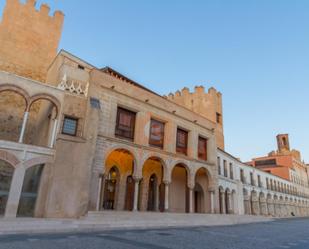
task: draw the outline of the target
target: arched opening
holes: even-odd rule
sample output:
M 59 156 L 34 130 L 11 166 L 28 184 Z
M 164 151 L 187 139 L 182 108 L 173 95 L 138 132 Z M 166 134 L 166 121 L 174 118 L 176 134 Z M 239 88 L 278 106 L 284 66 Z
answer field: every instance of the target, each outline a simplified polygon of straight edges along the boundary
M 120 177 L 118 169 L 116 166 L 113 166 L 110 170 L 105 180 L 104 193 L 103 208 L 106 210 L 114 210 L 115 208 L 115 204 L 117 189 L 118 191 Z
M 225 206 L 226 214 L 231 214 L 232 212 L 232 211 L 231 204 L 232 206 L 231 199 L 231 193 L 230 189 L 227 188 L 225 192 Z
M 194 194 L 193 196 L 194 200 L 193 202 L 194 206 L 193 210 L 197 213 L 210 213 L 211 211 L 210 195 L 208 191 L 209 185 L 209 179 L 207 170 L 204 168 L 200 168 L 197 172 L 195 176 L 195 183 Z
M 22 217 L 34 217 L 36 212 L 36 206 L 39 193 L 41 177 L 44 169 L 44 164 L 42 165 L 37 165 L 27 169 L 25 175 L 22 190 L 21 197 L 19 203 L 17 214 L 17 216 Z
M 225 197 L 225 192 L 222 186 L 220 186 L 219 189 L 219 208 L 220 214 L 225 214 L 226 212 Z
M 238 212 L 237 198 L 236 200 L 237 197 L 236 192 L 235 190 L 232 190 L 232 195 L 231 193 L 232 199 L 232 210 L 233 214 L 237 214 Z
M 133 173 L 135 165 L 135 160 L 131 152 L 125 149 L 116 149 L 109 154 L 106 159 L 105 164 L 104 180 L 102 182 L 102 189 L 101 194 L 100 209 L 115 210 L 133 210 L 134 202 L 134 198 L 135 184 L 133 177 Z
M 8 163 L 7 162 L 0 159 L 0 216 L 2 216 L 5 214 L 5 210 L 9 194 L 11 184 L 14 171 L 14 167 L 12 166 Z
M 148 194 L 148 198 L 147 211 L 156 211 L 157 203 L 157 184 L 157 178 L 155 174 L 154 174 L 150 177 L 149 181 Z
M 188 178 L 188 173 L 186 167 L 182 164 L 178 164 L 173 168 L 172 173 L 172 181 L 170 187 L 170 192 L 169 196 L 170 210 L 171 212 L 175 212 L 184 213 L 189 211 L 188 188 L 187 184 Z
M 154 157 L 150 157 L 144 163 L 142 172 L 143 178 L 141 182 L 139 208 L 142 211 L 159 211 L 164 212 L 164 200 L 165 192 L 164 194 L 163 171 L 163 162 L 160 158 Z
M 52 137 L 54 132 L 55 132 L 54 128 L 58 113 L 57 106 L 50 100 L 42 97 L 34 101 L 30 104 L 29 113 L 27 122 L 24 136 L 22 141 L 26 144 L 28 144 L 47 147 L 48 146 L 52 147 L 51 142 Z
M 13 142 L 18 142 L 20 137 L 21 129 L 23 121 L 25 111 L 27 107 L 27 101 L 25 97 L 20 93 L 10 90 L 2 90 L 2 92 L 0 88 L 0 140 L 12 141 Z
M 259 197 L 256 191 L 252 190 L 254 191 L 251 191 L 251 213 L 254 215 L 260 215 L 260 206 Z
M 250 215 L 251 213 L 251 204 L 250 195 L 248 193 L 247 189 L 244 188 L 243 190 L 244 206 L 244 212 L 246 215 Z

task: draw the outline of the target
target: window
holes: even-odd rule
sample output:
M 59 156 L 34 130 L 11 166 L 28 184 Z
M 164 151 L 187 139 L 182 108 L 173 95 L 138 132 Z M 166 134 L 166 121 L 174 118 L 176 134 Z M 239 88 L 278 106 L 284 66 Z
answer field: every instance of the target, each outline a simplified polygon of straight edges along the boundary
M 217 162 L 218 170 L 218 174 L 221 175 L 221 168 L 220 157 L 217 157 Z
M 216 113 L 216 121 L 218 124 L 222 124 L 222 115 L 220 113 Z
M 262 187 L 262 184 L 260 175 L 258 175 L 258 187 Z
M 116 126 L 115 133 L 116 136 L 132 140 L 134 139 L 134 133 L 135 125 L 136 113 L 133 112 L 122 108 L 118 107 L 117 114 Z
M 85 67 L 81 65 L 78 65 L 78 69 L 85 70 Z
M 242 169 L 240 169 L 240 175 L 241 181 L 242 183 L 246 183 L 245 177 L 244 174 L 244 170 Z
M 229 164 L 230 172 L 230 179 L 232 179 L 233 181 L 234 177 L 233 168 L 233 164 L 231 163 Z
M 160 148 L 163 148 L 164 142 L 164 128 L 165 124 L 162 122 L 152 119 L 151 118 L 150 131 L 149 144 Z
M 253 187 L 255 185 L 254 182 L 253 174 L 254 173 L 250 172 L 250 183 Z
M 269 189 L 270 189 L 269 184 L 269 180 L 270 179 L 266 178 L 266 188 Z
M 178 153 L 187 154 L 187 148 L 188 136 L 188 132 L 182 129 L 179 129 L 178 127 L 177 132 L 176 149 L 176 150 Z
M 207 161 L 207 139 L 202 137 L 199 137 L 198 142 L 198 157 L 199 159 Z
M 223 160 L 224 172 L 224 176 L 227 177 L 228 175 L 227 163 L 226 160 Z
M 67 135 L 76 136 L 77 132 L 77 129 L 78 119 L 76 118 L 65 116 L 64 118 L 62 130 L 62 133 Z

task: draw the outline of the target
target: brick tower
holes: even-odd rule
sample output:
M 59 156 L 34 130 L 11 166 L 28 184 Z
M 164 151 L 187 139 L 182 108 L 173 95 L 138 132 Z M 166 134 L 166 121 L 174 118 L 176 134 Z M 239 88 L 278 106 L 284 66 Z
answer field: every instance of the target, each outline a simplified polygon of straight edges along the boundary
M 35 9 L 36 0 L 27 0 L 25 4 L 22 3 L 18 0 L 7 0 L 0 25 L 0 70 L 14 73 L 26 77 L 45 82 L 47 69 L 56 55 L 61 35 L 64 18 L 63 12 L 58 11 L 54 12 L 53 16 L 49 15 L 50 9 L 48 5 L 44 4 L 41 5 L 39 10 Z

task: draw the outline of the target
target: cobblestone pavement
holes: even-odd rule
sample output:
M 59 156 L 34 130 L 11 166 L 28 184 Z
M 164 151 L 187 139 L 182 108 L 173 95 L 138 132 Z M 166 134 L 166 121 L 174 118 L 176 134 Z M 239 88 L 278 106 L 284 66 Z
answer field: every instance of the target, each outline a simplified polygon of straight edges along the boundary
M 257 248 L 274 249 L 288 248 L 295 249 L 309 249 L 309 219 L 286 219 L 272 222 L 230 226 L 214 227 L 173 228 L 163 229 L 131 230 L 119 230 L 88 233 L 62 234 L 49 234 L 9 235 L 0 235 L 0 249 L 51 249 L 55 248 L 60 249 L 98 249 L 139 249 L 143 248 L 156 249 L 195 249 L 199 248 L 212 249 L 253 249 Z

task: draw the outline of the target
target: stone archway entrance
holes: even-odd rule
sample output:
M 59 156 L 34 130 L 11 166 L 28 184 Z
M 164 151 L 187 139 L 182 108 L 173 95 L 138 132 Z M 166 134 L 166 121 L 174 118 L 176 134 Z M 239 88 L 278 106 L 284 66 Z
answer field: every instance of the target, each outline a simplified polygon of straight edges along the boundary
M 205 202 L 204 193 L 202 188 L 200 184 L 196 183 L 194 190 L 194 212 L 197 213 L 204 213 L 205 211 Z
M 102 189 L 101 194 L 100 209 L 115 210 L 126 210 L 130 211 L 133 210 L 134 206 L 135 181 L 133 177 L 134 165 L 134 158 L 132 154 L 127 150 L 123 149 L 116 149 L 109 154 L 106 160 L 105 164 L 105 168 L 104 179 L 101 187 Z
M 148 201 L 147 210 L 150 211 L 156 211 L 157 203 L 157 193 L 158 187 L 157 182 L 157 178 L 155 174 L 154 174 L 150 177 L 149 181 L 148 194 Z
M 143 179 L 142 177 L 140 192 L 139 206 L 139 210 L 144 211 L 164 211 L 164 207 L 165 189 L 163 181 L 163 162 L 160 158 L 154 157 L 149 157 L 145 162 L 143 166 L 142 173 Z
M 115 209 L 115 205 L 116 195 L 119 185 L 120 176 L 117 167 L 112 167 L 108 174 L 107 178 L 105 179 L 104 194 L 103 208 L 106 210 L 113 210 Z
M 170 207 L 170 211 L 172 212 L 185 213 L 189 211 L 189 200 L 188 195 L 189 193 L 187 184 L 188 180 L 188 173 L 186 167 L 182 164 L 178 164 L 173 168 L 172 173 L 172 179 L 170 187 L 170 195 L 169 193 L 170 201 L 169 199 Z

